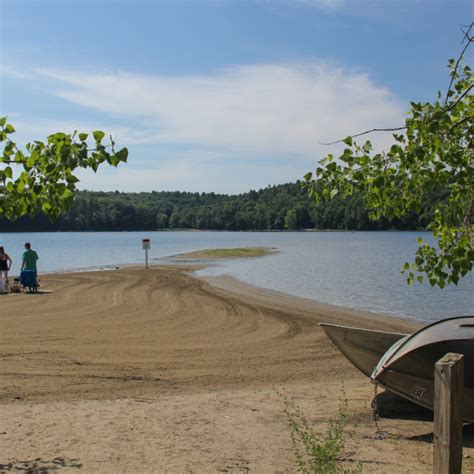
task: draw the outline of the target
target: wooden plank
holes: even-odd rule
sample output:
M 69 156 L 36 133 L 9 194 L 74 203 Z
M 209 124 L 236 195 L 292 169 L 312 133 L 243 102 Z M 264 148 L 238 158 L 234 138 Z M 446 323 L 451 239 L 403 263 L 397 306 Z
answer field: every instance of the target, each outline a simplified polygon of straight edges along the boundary
M 460 354 L 448 353 L 435 364 L 434 423 L 434 443 L 433 474 L 460 474 L 462 467 L 462 443 L 464 375 L 464 356 Z

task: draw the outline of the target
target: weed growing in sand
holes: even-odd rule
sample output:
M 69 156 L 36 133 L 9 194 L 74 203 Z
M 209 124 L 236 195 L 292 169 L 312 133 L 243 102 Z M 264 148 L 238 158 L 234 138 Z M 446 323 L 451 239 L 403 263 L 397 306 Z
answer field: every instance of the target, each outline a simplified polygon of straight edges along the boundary
M 344 452 L 346 441 L 351 433 L 346 430 L 348 401 L 343 390 L 337 416 L 330 419 L 325 433 L 316 433 L 299 406 L 294 402 L 289 400 L 286 396 L 279 394 L 283 399 L 285 414 L 291 430 L 290 435 L 293 450 L 298 471 L 304 474 L 309 473 L 325 474 L 354 473 L 363 472 L 360 463 L 355 470 L 342 467 L 342 463 L 348 454 Z

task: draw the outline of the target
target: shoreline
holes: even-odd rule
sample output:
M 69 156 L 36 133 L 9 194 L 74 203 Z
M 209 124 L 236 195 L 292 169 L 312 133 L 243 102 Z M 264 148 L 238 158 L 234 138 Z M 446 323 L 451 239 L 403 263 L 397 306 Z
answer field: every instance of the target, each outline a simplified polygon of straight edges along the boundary
M 202 276 L 195 273 L 212 265 L 212 259 L 204 259 L 195 262 L 191 260 L 172 260 L 173 256 L 160 258 L 163 262 L 149 264 L 150 269 L 158 269 L 162 267 L 185 268 L 187 272 L 195 278 L 208 283 L 214 287 L 241 296 L 247 297 L 251 295 L 262 298 L 278 298 L 308 307 L 318 311 L 325 310 L 331 312 L 337 311 L 363 318 L 367 316 L 386 321 L 406 323 L 416 328 L 428 323 L 413 317 L 383 313 L 326 303 L 313 299 L 291 294 L 286 292 L 258 286 L 244 281 L 227 274 L 212 276 Z M 134 263 L 114 265 L 103 267 L 86 267 L 82 269 L 61 270 L 45 273 L 40 273 L 40 276 L 75 274 L 115 271 L 123 269 L 139 270 L 144 269 L 143 265 L 138 265 Z
M 283 298 L 296 301 L 307 302 L 315 305 L 315 308 L 324 308 L 347 312 L 348 313 L 353 312 L 354 315 L 372 315 L 378 318 L 385 318 L 396 321 L 399 320 L 404 323 L 413 324 L 414 327 L 420 327 L 430 322 L 418 319 L 413 316 L 392 314 L 388 313 L 381 313 L 364 309 L 353 308 L 335 304 L 322 302 L 318 300 L 304 297 L 269 288 L 261 287 L 234 277 L 225 273 L 215 276 L 205 276 L 197 275 L 197 271 L 204 269 L 213 264 L 213 259 L 188 259 L 182 260 L 173 258 L 177 256 L 158 257 L 154 260 L 160 260 L 160 263 L 153 263 L 149 264 L 149 268 L 174 267 L 178 268 L 187 267 L 195 278 L 205 281 L 216 287 L 242 295 L 245 291 L 254 294 L 258 294 L 277 295 Z M 90 267 L 56 270 L 49 272 L 39 272 L 40 281 L 43 276 L 66 275 L 78 273 L 79 274 L 115 271 L 123 269 L 143 269 L 144 265 L 139 265 L 135 263 L 127 263 L 123 264 L 109 265 L 97 267 Z M 9 275 L 11 278 L 20 276 Z M 248 257 L 246 258 L 262 258 L 261 257 Z
M 155 232 L 206 232 L 251 233 L 255 233 L 260 232 L 265 233 L 318 232 L 374 232 L 422 232 L 431 233 L 430 229 L 369 229 L 365 230 L 355 229 L 328 229 L 302 228 L 298 230 L 274 229 L 250 230 L 237 230 L 215 229 L 173 228 L 165 228 L 152 230 L 148 229 L 128 230 L 64 230 L 24 231 L 2 231 L 2 233 L 9 234 L 56 233 L 108 233 Z
M 240 280 L 230 275 L 206 276 L 196 275 L 195 270 L 192 275 L 206 282 L 216 288 L 253 301 L 259 302 L 272 300 L 274 306 L 277 306 L 289 308 L 295 305 L 299 307 L 319 313 L 325 313 L 332 314 L 336 312 L 341 313 L 365 320 L 375 320 L 379 321 L 383 324 L 406 324 L 407 327 L 412 327 L 416 330 L 426 324 L 424 322 L 411 317 L 380 313 L 321 302 L 320 301 L 291 294 L 280 291 L 262 287 Z
M 278 247 L 281 253 L 260 261 L 216 261 L 214 266 L 200 273 L 210 275 L 229 273 L 242 280 L 258 286 L 281 291 L 328 304 L 369 311 L 428 323 L 446 317 L 469 313 L 469 296 L 473 281 L 467 277 L 456 287 L 449 285 L 443 293 L 427 284 L 410 287 L 405 282 L 406 276 L 400 273 L 404 261 L 408 259 L 402 255 L 415 240 L 407 233 L 402 233 L 398 237 L 389 233 L 377 234 L 360 232 L 356 234 L 340 234 L 340 238 L 334 239 L 301 234 L 275 235 L 271 239 L 263 234 L 240 234 L 229 232 L 227 236 L 210 233 L 197 238 L 157 233 L 149 236 L 154 243 L 149 253 L 149 263 L 165 264 L 172 263 L 167 257 L 185 252 L 216 247 L 260 246 Z M 110 270 L 117 266 L 140 266 L 144 261 L 145 253 L 141 248 L 141 233 L 99 234 L 95 236 L 86 232 L 61 236 L 52 234 L 39 234 L 30 238 L 38 249 L 40 257 L 39 272 L 56 273 L 96 270 Z M 6 248 L 12 250 L 11 256 L 14 260 L 13 271 L 18 275 L 21 257 L 16 244 L 23 238 L 19 235 L 6 242 Z M 83 251 L 66 253 L 67 248 L 79 249 L 90 248 L 90 255 L 83 255 Z M 359 249 L 352 255 L 349 249 Z M 375 246 L 372 250 L 372 238 Z

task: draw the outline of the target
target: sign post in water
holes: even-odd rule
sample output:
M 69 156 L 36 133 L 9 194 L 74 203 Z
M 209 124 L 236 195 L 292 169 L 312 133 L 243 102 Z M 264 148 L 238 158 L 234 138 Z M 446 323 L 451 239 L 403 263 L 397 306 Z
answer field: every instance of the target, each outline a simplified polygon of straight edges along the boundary
M 150 248 L 150 239 L 143 239 L 142 242 L 142 246 L 145 251 L 145 264 L 147 270 L 148 268 L 148 251 Z

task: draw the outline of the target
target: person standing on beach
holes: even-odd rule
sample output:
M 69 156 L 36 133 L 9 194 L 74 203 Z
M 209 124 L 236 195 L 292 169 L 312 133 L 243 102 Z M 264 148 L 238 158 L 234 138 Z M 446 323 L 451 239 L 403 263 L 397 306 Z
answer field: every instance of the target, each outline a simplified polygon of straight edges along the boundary
M 4 247 L 0 245 L 0 280 L 1 278 L 3 285 L 2 283 L 3 290 L 8 290 L 9 285 L 8 276 L 8 271 L 9 271 L 11 267 L 12 261 L 9 255 L 4 251 Z
M 29 270 L 35 272 L 35 278 L 37 275 L 37 260 L 39 259 L 38 255 L 35 251 L 31 249 L 31 245 L 28 241 L 24 246 L 26 251 L 23 253 L 21 270 Z

